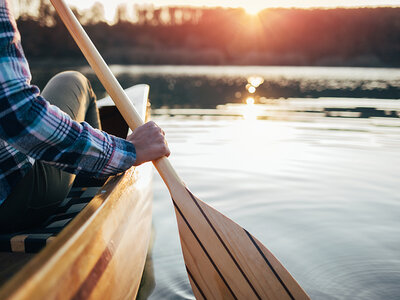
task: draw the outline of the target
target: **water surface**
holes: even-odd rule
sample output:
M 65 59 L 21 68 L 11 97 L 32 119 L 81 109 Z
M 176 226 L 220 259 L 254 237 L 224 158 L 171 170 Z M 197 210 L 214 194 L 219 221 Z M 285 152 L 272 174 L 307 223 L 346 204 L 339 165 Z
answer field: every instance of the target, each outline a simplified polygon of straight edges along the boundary
M 172 153 L 171 160 L 180 175 L 195 195 L 235 221 L 252 233 L 272 251 L 313 299 L 397 299 L 400 293 L 400 197 L 398 190 L 400 174 L 400 120 L 396 118 L 375 118 L 329 117 L 288 113 L 284 120 L 236 116 L 191 114 L 190 108 L 174 116 L 159 115 L 154 118 L 166 131 Z M 154 216 L 155 238 L 153 253 L 155 288 L 149 299 L 193 299 L 182 258 L 174 212 L 167 190 L 158 175 L 155 175 Z M 380 100 L 370 99 L 370 105 L 380 107 Z M 396 109 L 397 102 L 393 99 L 386 104 Z M 254 110 L 265 111 L 265 107 L 255 105 Z M 349 99 L 348 106 L 359 99 Z M 218 108 L 223 111 L 228 109 L 229 105 Z M 245 111 L 247 106 L 235 108 Z M 347 100 L 341 100 L 345 107 Z M 297 108 L 296 100 L 292 101 Z

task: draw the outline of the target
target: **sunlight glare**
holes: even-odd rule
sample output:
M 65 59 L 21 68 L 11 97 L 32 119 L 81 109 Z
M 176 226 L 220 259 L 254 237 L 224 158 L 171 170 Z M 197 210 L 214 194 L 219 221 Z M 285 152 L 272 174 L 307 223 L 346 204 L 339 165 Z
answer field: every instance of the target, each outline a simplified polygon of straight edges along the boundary
M 248 85 L 247 83 L 246 88 L 250 94 L 254 94 L 256 92 L 256 88 L 258 88 L 264 81 L 264 79 L 262 77 L 258 76 L 251 76 L 247 78 L 248 82 Z
M 264 81 L 264 79 L 262 77 L 258 76 L 250 76 L 248 79 L 249 84 L 250 84 L 256 88 L 260 86 Z
M 257 120 L 258 112 L 257 107 L 253 104 L 255 103 L 255 99 L 252 97 L 248 97 L 246 100 L 246 105 L 243 106 L 243 110 L 242 114 L 244 119 L 249 121 L 253 121 Z
M 256 87 L 255 87 L 249 83 L 249 84 L 246 85 L 246 87 L 247 91 L 251 94 L 254 94 L 256 91 Z
M 246 100 L 246 104 L 248 105 L 252 105 L 256 102 L 255 101 L 253 97 L 248 97 Z
M 109 21 L 113 20 L 115 13 L 116 7 L 121 4 L 127 4 L 128 6 L 139 5 L 154 5 L 155 7 L 168 6 L 200 6 L 213 7 L 218 6 L 225 7 L 243 7 L 247 13 L 252 16 L 257 16 L 263 9 L 280 7 L 285 8 L 297 7 L 298 8 L 323 7 L 330 8 L 335 7 L 382 6 L 398 6 L 398 0 L 354 0 L 350 1 L 346 0 L 273 0 L 266 1 L 254 0 L 219 0 L 217 5 L 215 0 L 160 0 L 156 1 L 142 0 L 66 0 L 67 3 L 80 9 L 88 9 L 96 2 L 100 3 L 104 6 L 106 19 Z
M 245 5 L 245 10 L 247 14 L 254 16 L 258 15 L 258 13 L 265 7 L 260 5 L 254 4 L 250 4 L 246 6 Z

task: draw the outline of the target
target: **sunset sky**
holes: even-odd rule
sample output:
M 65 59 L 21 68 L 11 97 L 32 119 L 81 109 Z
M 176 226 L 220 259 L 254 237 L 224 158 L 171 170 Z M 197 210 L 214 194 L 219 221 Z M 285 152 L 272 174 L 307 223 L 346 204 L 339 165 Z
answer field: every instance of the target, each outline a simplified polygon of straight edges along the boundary
M 106 16 L 110 21 L 114 15 L 115 8 L 119 3 L 142 4 L 151 4 L 157 7 L 160 6 L 174 5 L 189 6 L 209 6 L 213 7 L 217 6 L 232 7 L 244 7 L 248 12 L 253 13 L 268 7 L 300 7 L 304 8 L 313 7 L 334 7 L 375 6 L 400 6 L 400 0 L 152 0 L 87 0 L 66 0 L 66 2 L 79 8 L 84 9 L 92 6 L 96 1 L 101 3 L 104 5 L 106 12 Z

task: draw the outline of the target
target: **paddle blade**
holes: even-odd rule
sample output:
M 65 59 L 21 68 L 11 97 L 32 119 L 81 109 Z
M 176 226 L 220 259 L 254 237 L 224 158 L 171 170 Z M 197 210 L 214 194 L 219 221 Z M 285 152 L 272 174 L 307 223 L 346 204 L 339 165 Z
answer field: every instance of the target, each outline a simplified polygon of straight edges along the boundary
M 309 299 L 309 297 L 290 274 L 267 248 L 244 229 L 234 222 L 197 198 L 186 188 L 186 193 L 181 192 L 173 198 L 181 241 L 182 249 L 190 282 L 196 299 Z

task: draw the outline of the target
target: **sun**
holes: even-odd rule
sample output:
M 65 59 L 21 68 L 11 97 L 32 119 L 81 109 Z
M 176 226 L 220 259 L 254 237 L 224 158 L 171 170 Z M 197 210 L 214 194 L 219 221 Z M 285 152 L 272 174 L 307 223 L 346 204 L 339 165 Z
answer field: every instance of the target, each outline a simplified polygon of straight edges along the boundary
M 261 5 L 250 4 L 245 6 L 245 11 L 250 15 L 254 15 L 254 16 L 258 14 L 259 12 L 265 8 Z

